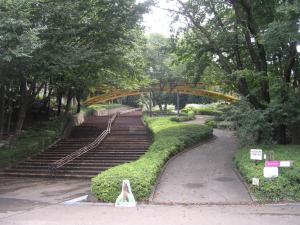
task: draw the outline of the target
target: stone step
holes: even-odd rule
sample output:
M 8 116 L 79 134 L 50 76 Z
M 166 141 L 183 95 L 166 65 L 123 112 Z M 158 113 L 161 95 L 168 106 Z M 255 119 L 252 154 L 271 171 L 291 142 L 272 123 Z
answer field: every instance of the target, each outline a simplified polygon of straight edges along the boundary
M 111 134 L 97 147 L 73 160 L 55 171 L 55 178 L 76 178 L 89 179 L 109 168 L 136 160 L 146 152 L 150 145 L 152 140 L 151 134 L 144 125 L 141 119 L 141 112 L 131 112 L 125 115 L 120 115 L 116 120 L 112 127 Z M 68 155 L 92 142 L 106 128 L 109 117 L 97 116 L 92 116 L 85 121 L 81 126 L 74 127 L 69 138 L 61 140 L 54 145 L 39 154 L 20 163 L 1 173 L 6 176 L 33 177 L 53 177 L 48 168 L 50 164 Z

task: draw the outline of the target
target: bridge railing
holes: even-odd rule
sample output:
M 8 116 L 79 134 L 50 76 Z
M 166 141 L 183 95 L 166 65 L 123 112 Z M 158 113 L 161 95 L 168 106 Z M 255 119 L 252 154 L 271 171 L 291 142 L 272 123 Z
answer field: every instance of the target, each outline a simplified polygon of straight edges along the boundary
M 96 148 L 107 136 L 107 135 L 111 133 L 111 129 L 112 125 L 113 124 L 120 113 L 118 112 L 117 111 L 108 121 L 107 128 L 92 142 L 89 144 L 58 160 L 48 165 L 49 172 L 52 174 L 55 174 L 55 171 L 63 166 L 77 158 L 82 155 Z

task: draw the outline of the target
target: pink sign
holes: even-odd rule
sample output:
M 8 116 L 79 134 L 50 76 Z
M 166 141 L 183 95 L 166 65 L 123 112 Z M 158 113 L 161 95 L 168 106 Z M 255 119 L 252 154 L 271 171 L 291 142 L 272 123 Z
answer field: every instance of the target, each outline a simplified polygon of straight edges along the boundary
M 265 167 L 279 167 L 280 165 L 280 161 L 266 161 L 265 163 Z

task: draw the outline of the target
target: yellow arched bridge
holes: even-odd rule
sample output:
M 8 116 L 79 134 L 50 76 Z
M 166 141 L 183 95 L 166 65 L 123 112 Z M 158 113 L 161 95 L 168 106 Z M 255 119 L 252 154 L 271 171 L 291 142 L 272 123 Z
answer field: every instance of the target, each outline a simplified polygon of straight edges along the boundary
M 234 96 L 222 93 L 214 90 L 218 87 L 202 83 L 198 83 L 196 84 L 179 84 L 171 85 L 170 87 L 160 88 L 157 86 L 148 89 L 134 90 L 129 90 L 115 89 L 107 91 L 105 93 L 92 97 L 88 99 L 83 103 L 86 105 L 90 105 L 102 103 L 120 98 L 131 96 L 136 96 L 149 93 L 152 90 L 157 90 L 162 92 L 171 93 L 176 93 L 192 95 L 197 96 L 203 96 L 218 100 L 222 100 L 231 103 L 239 99 Z

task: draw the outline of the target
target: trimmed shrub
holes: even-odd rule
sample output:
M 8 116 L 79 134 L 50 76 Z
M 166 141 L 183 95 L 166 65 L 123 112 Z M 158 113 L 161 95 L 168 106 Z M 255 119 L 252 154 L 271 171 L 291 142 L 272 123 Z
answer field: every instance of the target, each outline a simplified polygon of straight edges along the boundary
M 147 152 L 141 158 L 134 162 L 121 165 L 105 171 L 92 179 L 91 190 L 92 194 L 99 200 L 107 202 L 114 202 L 120 193 L 121 189 L 122 180 L 128 179 L 131 183 L 132 191 L 138 201 L 147 200 L 151 192 L 153 186 L 162 168 L 168 159 L 182 150 L 186 147 L 208 138 L 212 136 L 212 127 L 207 126 L 180 124 L 171 120 L 167 117 L 163 118 L 149 118 L 148 116 L 145 120 L 154 135 L 154 141 Z
M 190 110 L 187 114 L 187 115 L 180 116 L 176 116 L 170 117 L 170 120 L 175 122 L 179 122 L 190 121 L 195 119 L 195 116 L 193 112 L 191 111 Z
M 182 112 L 187 113 L 190 111 L 197 115 L 207 115 L 220 116 L 222 113 L 223 108 L 222 104 L 218 103 L 213 103 L 209 104 L 188 104 L 183 110 L 182 108 Z
M 209 119 L 205 121 L 205 125 L 210 126 L 214 128 L 217 128 L 217 122 L 216 121 L 212 119 Z

